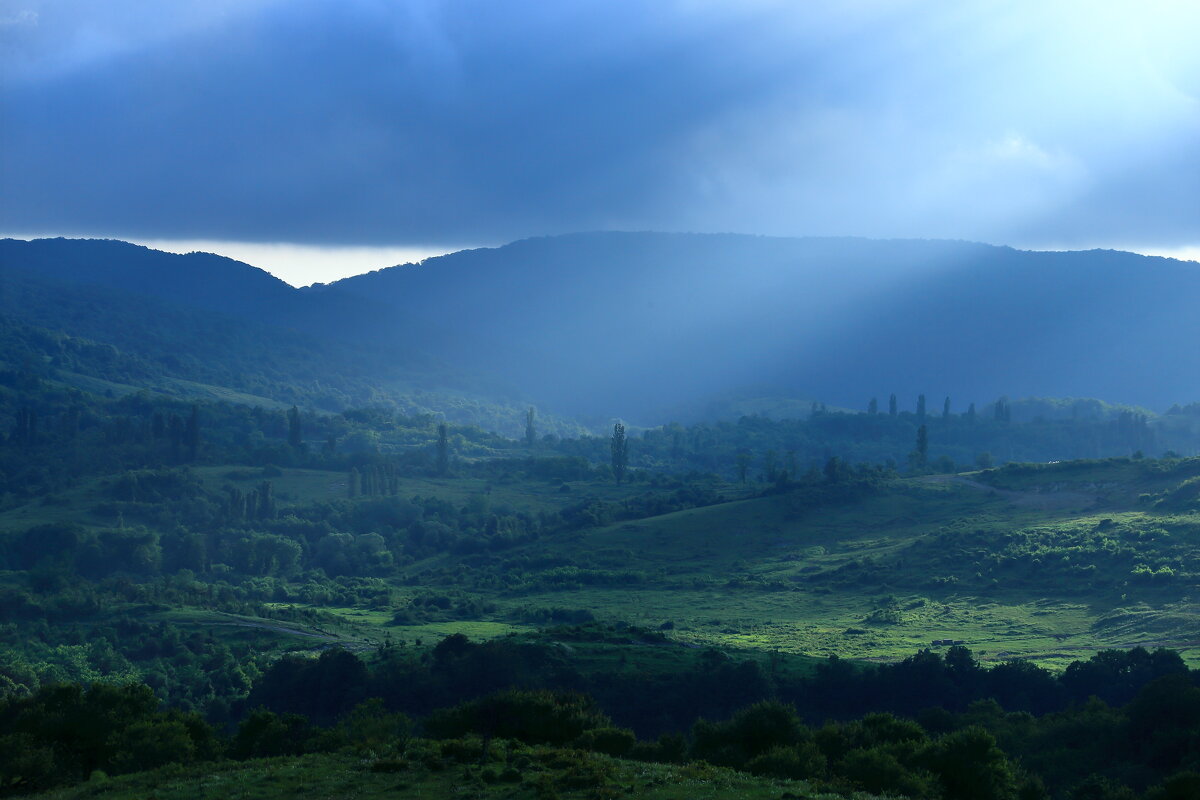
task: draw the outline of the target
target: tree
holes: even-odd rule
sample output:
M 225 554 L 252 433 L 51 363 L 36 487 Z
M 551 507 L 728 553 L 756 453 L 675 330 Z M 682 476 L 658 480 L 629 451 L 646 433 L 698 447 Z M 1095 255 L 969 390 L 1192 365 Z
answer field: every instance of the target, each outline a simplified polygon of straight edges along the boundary
M 916 439 L 915 460 L 916 465 L 922 468 L 926 466 L 928 458 L 928 435 L 926 425 L 921 425 L 918 430 Z
M 355 707 L 339 724 L 339 728 L 350 743 L 359 751 L 378 751 L 389 745 L 399 745 L 401 750 L 410 737 L 413 727 L 411 720 L 405 714 L 389 713 L 380 698 L 371 698 Z
M 897 416 L 897 398 L 896 394 L 892 393 L 889 399 L 889 415 L 893 417 Z
M 299 449 L 303 447 L 302 431 L 300 415 L 298 409 L 295 405 L 287 412 L 288 424 L 288 442 L 289 446 L 295 449 Z
M 923 423 L 926 417 L 926 399 L 924 394 L 920 394 L 918 398 L 916 413 L 918 420 Z
M 16 426 L 11 435 L 11 440 L 22 446 L 30 446 L 36 443 L 38 415 L 34 409 L 22 406 L 18 413 Z
M 736 459 L 737 470 L 740 483 L 744 485 L 746 482 L 748 468 L 752 458 L 748 452 L 742 451 L 737 454 Z
M 1015 795 L 1016 784 L 1014 770 L 1004 754 L 996 744 L 994 736 L 982 728 L 973 726 L 942 737 L 926 756 L 926 765 L 940 779 L 946 800 L 1005 800 Z
M 188 461 L 196 461 L 199 441 L 199 410 L 197 405 L 193 405 L 183 433 L 183 443 L 187 447 Z
M 530 406 L 526 414 L 525 440 L 527 447 L 532 448 L 536 441 L 536 431 L 534 423 L 535 419 L 535 409 Z
M 947 396 L 944 401 L 943 408 L 943 419 L 948 419 L 950 415 L 951 407 L 951 400 L 949 396 Z
M 276 513 L 276 507 L 273 495 L 272 485 L 270 481 L 263 481 L 257 490 L 257 494 L 255 506 L 256 510 L 256 517 L 264 519 L 270 519 L 275 517 Z
M 180 451 L 185 438 L 185 428 L 183 420 L 176 414 L 171 414 L 168 421 L 167 432 L 170 443 L 172 460 L 176 462 L 180 461 Z
M 767 451 L 764 457 L 764 471 L 767 482 L 773 482 L 776 480 L 778 471 L 778 455 L 776 451 L 772 449 Z
M 843 471 L 842 463 L 838 457 L 832 456 L 827 461 L 824 467 L 824 475 L 827 481 L 833 483 L 839 480 Z
M 877 399 L 873 397 L 869 402 L 868 407 L 868 413 L 875 416 L 878 412 L 878 403 Z
M 611 443 L 611 461 L 614 477 L 618 486 L 622 482 L 628 465 L 628 444 L 625 433 L 625 427 L 619 422 L 614 425 Z
M 436 470 L 437 474 L 443 476 L 447 474 L 449 469 L 449 456 L 448 429 L 445 423 L 438 424 L 438 436 L 436 448 Z

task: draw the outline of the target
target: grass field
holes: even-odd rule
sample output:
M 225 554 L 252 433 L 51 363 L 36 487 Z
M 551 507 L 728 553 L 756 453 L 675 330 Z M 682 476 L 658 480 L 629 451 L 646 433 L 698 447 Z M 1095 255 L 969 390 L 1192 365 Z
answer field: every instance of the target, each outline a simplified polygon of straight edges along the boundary
M 559 612 L 662 629 L 672 640 L 691 647 L 872 660 L 898 660 L 941 639 L 963 642 L 984 662 L 1022 657 L 1053 668 L 1108 648 L 1164 646 L 1179 650 L 1190 664 L 1200 664 L 1199 594 L 1200 516 L 1195 511 L 1161 512 L 1144 500 L 1166 495 L 1192 472 L 1119 458 L 898 480 L 853 501 L 806 505 L 798 493 L 757 497 L 556 535 L 493 554 L 439 555 L 404 567 L 390 580 L 393 607 L 323 607 L 323 623 L 234 620 L 183 608 L 171 618 L 225 637 L 264 637 L 273 650 L 314 650 L 337 644 L 362 650 L 386 641 L 429 644 L 456 632 L 478 641 L 531 631 Z M 475 478 L 403 478 L 399 496 L 436 496 L 458 505 L 484 501 L 497 510 L 553 511 L 589 498 L 618 502 L 647 488 L 578 482 L 563 493 L 558 483 L 531 480 L 492 482 Z M 73 521 L 97 528 L 114 524 L 90 511 L 106 498 L 102 480 L 88 480 L 47 500 L 0 512 L 0 526 L 13 530 L 44 522 Z M 346 497 L 346 473 L 285 468 L 270 478 L 282 509 Z M 473 599 L 488 610 L 473 616 L 427 615 L 406 626 L 393 624 L 394 612 L 418 594 L 440 592 Z M 264 479 L 261 470 L 227 465 L 195 468 L 195 475 L 212 491 L 232 483 L 247 490 Z
M 1155 482 L 1137 481 L 1127 464 L 1115 463 L 1109 476 L 1100 464 L 1068 483 L 1052 473 L 1039 484 L 1022 475 L 1023 488 L 994 491 L 971 475 L 958 479 L 910 479 L 853 504 L 806 509 L 786 495 L 739 501 L 571 534 L 528 545 L 522 553 L 531 558 L 568 560 L 579 568 L 634 576 L 623 582 L 562 581 L 509 593 L 480 592 L 499 606 L 498 620 L 520 618 L 533 608 L 564 608 L 590 611 L 599 619 L 656 627 L 665 623 L 673 639 L 695 645 L 881 660 L 898 659 L 941 639 L 961 640 L 984 662 L 1023 657 L 1048 666 L 1062 665 L 1107 648 L 1168 646 L 1179 650 L 1190 663 L 1200 663 L 1200 619 L 1191 600 L 1195 579 L 1185 572 L 1169 585 L 1143 585 L 1125 579 L 1102 545 L 1075 544 L 1081 533 L 1109 527 L 1133 541 L 1141 554 L 1192 563 L 1200 532 L 1195 515 L 1169 518 L 1126 505 Z M 998 564 L 986 550 L 1010 539 L 1015 531 L 1040 540 L 1046 563 Z M 1149 546 L 1147 534 L 1166 524 L 1183 533 Z M 1062 560 L 1101 564 L 1064 573 Z M 422 563 L 417 574 L 433 568 Z

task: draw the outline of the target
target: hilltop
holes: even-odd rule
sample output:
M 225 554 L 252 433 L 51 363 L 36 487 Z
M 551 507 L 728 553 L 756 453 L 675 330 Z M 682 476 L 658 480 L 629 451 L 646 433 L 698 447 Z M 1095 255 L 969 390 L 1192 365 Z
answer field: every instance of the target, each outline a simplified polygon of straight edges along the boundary
M 1189 310 L 1200 291 L 1200 271 L 1194 264 L 1113 251 L 1030 252 L 966 242 L 846 239 L 791 239 L 730 235 L 594 233 L 525 240 L 499 248 L 466 251 L 337 281 L 328 288 L 391 305 L 428 333 L 430 351 L 458 365 L 495 369 L 553 407 L 622 415 L 650 425 L 694 409 L 702 400 L 743 386 L 768 384 L 843 407 L 864 408 L 870 398 L 897 393 L 907 405 L 919 394 L 953 397 L 959 408 L 1005 396 L 1097 397 L 1162 409 L 1200 394 L 1197 355 L 1189 343 L 1200 338 L 1200 323 Z
M 705 394 L 694 380 L 730 381 L 729 362 L 757 347 L 756 375 L 789 352 L 767 335 L 791 335 L 797 283 L 820 259 L 900 252 L 921 263 L 940 248 L 963 281 L 975 260 L 1033 257 L 978 245 L 602 235 L 531 241 L 366 276 L 380 285 L 293 290 L 246 265 L 109 244 L 54 242 L 74 256 L 38 267 L 39 242 L 0 246 L 0 708 L 0 783 L 15 792 L 79 784 L 62 796 L 168 794 L 201 775 L 213 792 L 270 796 L 269 774 L 321 791 L 414 789 L 436 796 L 466 784 L 476 796 L 664 795 L 677 785 L 771 797 L 863 792 L 952 800 L 981 797 L 971 776 L 990 775 L 993 797 L 1068 795 L 1096 776 L 1138 789 L 1187 783 L 1189 715 L 1172 716 L 1177 699 L 1196 696 L 1200 448 L 1200 405 L 1178 405 L 1161 415 L 1132 404 L 1038 397 L 973 404 L 881 394 L 859 412 L 787 392 Z M 684 314 L 700 330 L 719 307 L 673 299 L 651 309 L 560 292 L 559 255 L 593 252 L 582 274 L 632 281 L 643 273 L 745 304 L 743 288 L 766 275 L 730 271 L 737 257 L 760 245 L 778 252 L 770 301 L 742 321 L 717 318 L 700 362 L 676 360 L 688 337 L 667 335 Z M 589 426 L 526 405 L 541 385 L 575 413 L 628 402 L 646 412 L 670 393 L 725 420 L 622 427 L 596 415 Z M 855 305 L 861 274 L 803 302 Z M 635 352 L 675 365 L 640 376 L 617 367 Z M 508 394 L 488 373 L 510 368 L 531 394 Z M 495 302 L 513 276 L 526 276 L 515 303 Z M 1133 262 L 1117 253 L 1109 266 L 1118 278 Z M 691 247 L 693 281 L 674 258 Z M 1137 747 L 1147 726 L 1169 732 Z M 653 267 L 649 243 L 673 266 Z M 1062 737 L 1080 725 L 1103 736 Z
M 457 391 L 505 404 L 529 403 L 597 427 L 616 416 L 647 426 L 673 419 L 689 422 L 740 407 L 788 409 L 788 397 L 812 398 L 838 407 L 860 408 L 895 393 L 908 408 L 918 394 L 952 398 L 956 412 L 1003 397 L 1093 397 L 1160 410 L 1200 395 L 1198 355 L 1188 343 L 1200 337 L 1191 299 L 1200 294 L 1200 270 L 1185 262 L 1112 251 L 1028 252 L 967 242 L 845 239 L 789 239 L 728 235 L 593 233 L 524 240 L 498 248 L 463 251 L 299 291 L 246 264 L 207 254 L 174 255 L 109 240 L 0 241 L 6 313 L 48 328 L 104 340 L 118 335 L 100 319 L 121 314 L 119 298 L 194 310 L 213 320 L 241 319 L 274 340 L 291 340 L 314 352 L 328 351 L 332 362 L 371 360 L 381 373 L 401 367 L 407 393 Z M 20 287 L 33 281 L 46 293 L 94 299 L 88 315 L 27 307 Z M 206 352 L 198 359 L 209 367 L 222 356 Z

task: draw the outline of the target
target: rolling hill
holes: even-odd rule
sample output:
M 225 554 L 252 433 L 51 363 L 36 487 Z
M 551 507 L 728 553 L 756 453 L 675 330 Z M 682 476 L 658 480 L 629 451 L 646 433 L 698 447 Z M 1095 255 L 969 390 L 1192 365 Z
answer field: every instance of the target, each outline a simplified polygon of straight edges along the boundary
M 526 240 L 496 249 L 466 251 L 338 281 L 331 288 L 392 305 L 429 332 L 430 352 L 464 367 L 492 368 L 550 405 L 596 414 L 623 415 L 647 424 L 696 411 L 700 401 L 734 388 L 765 384 L 855 409 L 895 391 L 908 408 L 919 394 L 982 404 L 1003 395 L 1096 397 L 1161 409 L 1200 395 L 1200 355 L 1191 343 L 1200 339 L 1200 321 L 1190 310 L 1200 296 L 1200 267 L 1190 263 L 1110 251 L 1028 252 L 965 242 L 843 239 L 782 239 L 729 235 L 599 233 Z
M 728 235 L 593 233 L 524 240 L 503 247 L 465 251 L 298 290 L 240 262 L 205 254 L 173 255 L 119 242 L 82 240 L 0 241 L 1 307 L 42 327 L 105 340 L 121 322 L 96 330 L 104 318 L 127 316 L 120 301 L 192 309 L 215 320 L 243 320 L 266 332 L 242 336 L 292 339 L 302 349 L 338 351 L 412 373 L 409 385 L 424 389 L 462 388 L 511 403 L 532 402 L 553 413 L 582 418 L 599 427 L 616 416 L 644 425 L 700 419 L 737 408 L 789 408 L 787 398 L 804 397 L 854 409 L 897 393 L 902 409 L 911 409 L 918 394 L 953 399 L 955 412 L 1005 396 L 1095 397 L 1159 410 L 1200 397 L 1200 319 L 1192 311 L 1200 294 L 1200 267 L 1184 262 L 1112 251 L 1028 252 L 961 241 L 790 239 Z M 12 300 L 30 280 L 75 297 L 95 296 L 89 308 L 68 313 L 49 301 L 40 305 Z

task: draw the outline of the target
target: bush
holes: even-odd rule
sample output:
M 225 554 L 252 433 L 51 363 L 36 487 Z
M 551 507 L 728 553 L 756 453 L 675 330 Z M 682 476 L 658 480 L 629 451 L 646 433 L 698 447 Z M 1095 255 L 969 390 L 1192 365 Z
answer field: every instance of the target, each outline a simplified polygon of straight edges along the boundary
M 631 751 L 636 742 L 636 738 L 631 730 L 622 728 L 606 727 L 585 731 L 574 744 L 580 748 L 617 757 L 623 757 Z
M 588 696 L 576 693 L 509 690 L 451 708 L 435 711 L 425 722 L 426 733 L 436 738 L 455 738 L 469 733 L 513 739 L 532 744 L 563 745 L 578 739 L 585 731 L 611 727 L 611 720 L 596 709 L 594 701 Z
M 343 736 L 351 745 L 364 750 L 378 750 L 384 747 L 392 747 L 402 752 L 412 733 L 413 723 L 405 714 L 387 712 L 380 698 L 372 698 L 354 708 L 341 723 L 339 727 Z
M 807 741 L 791 747 L 774 747 L 750 760 L 746 766 L 747 771 L 757 775 L 783 779 L 804 780 L 823 777 L 827 767 L 826 759 L 814 742 Z
M 1163 783 L 1149 790 L 1145 796 L 1146 800 L 1191 800 L 1200 796 L 1200 774 L 1190 771 L 1174 774 Z
M 722 723 L 711 723 L 705 720 L 698 721 L 693 729 L 693 757 L 716 765 L 744 769 L 748 761 L 777 747 L 790 747 L 799 743 L 810 735 L 791 706 L 772 701 L 755 704 L 736 713 L 729 721 Z
M 894 793 L 913 798 L 937 796 L 932 787 L 936 784 L 927 773 L 921 774 L 909 769 L 892 753 L 882 746 L 868 749 L 856 749 L 848 752 L 839 769 L 841 775 L 861 789 L 874 793 Z
M 1012 766 L 997 745 L 994 736 L 982 728 L 973 726 L 944 736 L 936 742 L 927 759 L 927 764 L 943 785 L 945 800 L 1001 800 L 1011 797 L 1015 791 L 1015 776 Z

